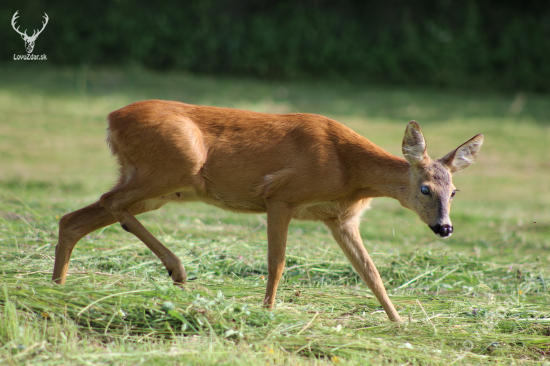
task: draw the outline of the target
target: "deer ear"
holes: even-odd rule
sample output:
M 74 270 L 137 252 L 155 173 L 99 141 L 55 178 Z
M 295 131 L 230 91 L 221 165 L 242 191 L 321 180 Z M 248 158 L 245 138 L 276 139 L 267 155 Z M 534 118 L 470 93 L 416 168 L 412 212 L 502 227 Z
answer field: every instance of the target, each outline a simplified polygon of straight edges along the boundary
M 429 160 L 427 153 L 426 147 L 426 143 L 423 135 L 417 122 L 412 120 L 408 125 L 406 129 L 402 145 L 402 151 L 405 158 L 412 166 L 421 166 L 426 164 Z
M 448 167 L 452 173 L 466 168 L 474 162 L 479 152 L 484 141 L 484 136 L 481 134 L 479 134 L 474 137 L 465 143 L 461 145 L 456 149 L 445 156 L 439 160 L 440 162 Z

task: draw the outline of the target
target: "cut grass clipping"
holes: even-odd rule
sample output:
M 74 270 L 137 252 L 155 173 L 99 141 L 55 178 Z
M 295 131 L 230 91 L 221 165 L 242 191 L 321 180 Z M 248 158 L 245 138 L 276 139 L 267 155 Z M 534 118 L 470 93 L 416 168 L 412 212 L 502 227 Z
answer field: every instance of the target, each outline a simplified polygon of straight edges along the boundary
M 332 84 L 282 84 L 230 79 L 217 80 L 183 74 L 156 74 L 140 70 L 48 69 L 27 67 L 0 69 L 0 226 L 0 365 L 137 365 L 142 364 L 185 365 L 349 365 L 550 364 L 550 263 L 550 195 L 549 142 L 550 104 L 547 97 L 523 95 L 528 101 L 518 111 L 515 95 L 477 95 L 420 90 L 356 87 Z M 286 267 L 274 311 L 261 308 L 267 278 L 265 215 L 237 215 L 202 204 L 173 205 L 139 217 L 146 227 L 181 258 L 191 280 L 184 288 L 174 286 L 159 260 L 139 240 L 114 225 L 82 238 L 74 250 L 66 286 L 53 286 L 50 281 L 59 217 L 97 200 L 115 182 L 115 166 L 104 143 L 105 115 L 133 101 L 151 98 L 175 99 L 194 103 L 246 108 L 269 112 L 294 111 L 321 113 L 343 122 L 392 153 L 399 154 L 404 127 L 410 119 L 419 120 L 433 156 L 440 156 L 475 133 L 484 133 L 487 140 L 476 165 L 455 177 L 454 183 L 460 190 L 451 209 L 455 232 L 449 240 L 439 240 L 415 215 L 390 200 L 378 199 L 362 220 L 361 235 L 405 324 L 391 324 L 379 304 L 353 270 L 325 227 L 316 222 L 291 222 Z

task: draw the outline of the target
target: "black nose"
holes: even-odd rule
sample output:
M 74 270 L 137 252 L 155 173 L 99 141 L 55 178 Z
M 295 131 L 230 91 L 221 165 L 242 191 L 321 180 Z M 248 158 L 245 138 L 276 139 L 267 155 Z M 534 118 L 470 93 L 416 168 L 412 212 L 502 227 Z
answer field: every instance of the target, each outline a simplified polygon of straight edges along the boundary
M 446 224 L 444 225 L 438 224 L 429 227 L 433 230 L 432 231 L 437 235 L 439 235 L 442 237 L 446 237 L 450 236 L 453 232 L 453 227 L 454 226 Z

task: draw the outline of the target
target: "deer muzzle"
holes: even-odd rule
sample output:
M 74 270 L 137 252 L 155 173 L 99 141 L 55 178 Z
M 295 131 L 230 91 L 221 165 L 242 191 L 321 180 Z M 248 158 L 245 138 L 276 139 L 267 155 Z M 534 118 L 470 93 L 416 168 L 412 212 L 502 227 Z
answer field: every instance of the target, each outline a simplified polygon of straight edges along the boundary
M 438 236 L 443 238 L 448 237 L 453 234 L 453 226 L 449 224 L 445 224 L 441 225 L 442 224 L 435 224 L 437 225 L 430 226 L 430 227 L 434 233 Z

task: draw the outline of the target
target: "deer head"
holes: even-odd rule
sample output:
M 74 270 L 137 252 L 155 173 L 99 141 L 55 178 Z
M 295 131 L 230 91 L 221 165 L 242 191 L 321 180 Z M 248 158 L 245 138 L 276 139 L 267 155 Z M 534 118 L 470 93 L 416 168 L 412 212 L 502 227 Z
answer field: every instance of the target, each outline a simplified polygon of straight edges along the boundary
M 445 156 L 436 160 L 432 160 L 427 153 L 425 140 L 419 126 L 415 121 L 411 121 L 406 130 L 402 148 L 404 156 L 411 166 L 410 187 L 410 195 L 408 199 L 408 206 L 440 237 L 449 237 L 454 230 L 449 216 L 452 199 L 457 191 L 452 182 L 452 174 L 467 167 L 473 163 L 483 143 L 484 135 L 477 135 Z
M 16 28 L 16 20 L 18 17 L 18 9 L 14 15 L 13 15 L 11 23 L 14 30 L 21 35 L 25 43 L 25 46 L 27 53 L 32 53 L 34 46 L 36 40 L 38 36 L 44 29 L 47 24 L 49 19 L 46 12 L 44 16 L 45 22 L 43 22 L 43 26 L 41 30 L 37 31 L 35 29 L 31 37 L 26 34 L 27 29 L 23 32 L 19 32 L 19 27 Z

